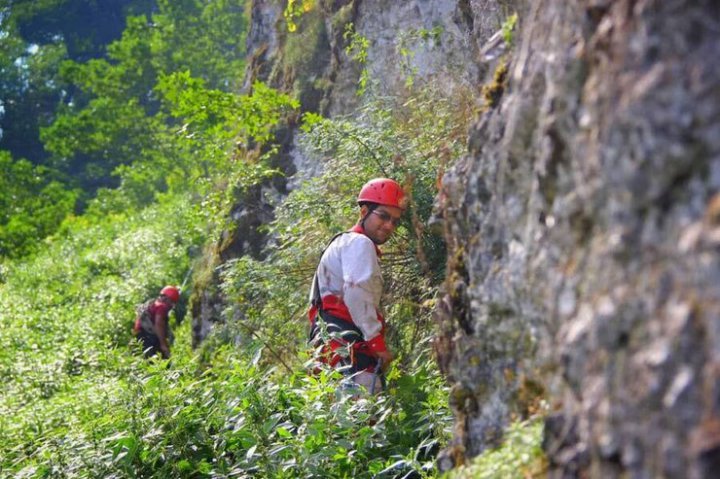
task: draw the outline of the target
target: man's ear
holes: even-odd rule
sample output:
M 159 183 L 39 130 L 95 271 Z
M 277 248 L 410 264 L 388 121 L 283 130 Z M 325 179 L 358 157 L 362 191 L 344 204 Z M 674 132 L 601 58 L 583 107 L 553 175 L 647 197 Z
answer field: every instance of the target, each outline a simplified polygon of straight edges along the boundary
M 362 205 L 360 209 L 360 217 L 363 218 L 369 213 L 369 207 L 366 205 Z

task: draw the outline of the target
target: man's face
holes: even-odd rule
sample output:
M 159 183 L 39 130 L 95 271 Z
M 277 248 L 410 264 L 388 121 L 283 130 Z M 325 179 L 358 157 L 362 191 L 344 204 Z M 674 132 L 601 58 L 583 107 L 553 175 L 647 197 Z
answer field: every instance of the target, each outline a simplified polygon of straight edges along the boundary
M 363 206 L 361 210 L 362 217 L 367 217 L 364 223 L 365 233 L 375 243 L 379 245 L 384 243 L 389 239 L 399 223 L 403 211 L 397 207 L 380 205 L 368 215 L 369 209 L 367 206 Z
M 160 300 L 166 304 L 171 308 L 174 307 L 175 303 L 173 300 L 168 297 L 164 295 L 160 295 Z

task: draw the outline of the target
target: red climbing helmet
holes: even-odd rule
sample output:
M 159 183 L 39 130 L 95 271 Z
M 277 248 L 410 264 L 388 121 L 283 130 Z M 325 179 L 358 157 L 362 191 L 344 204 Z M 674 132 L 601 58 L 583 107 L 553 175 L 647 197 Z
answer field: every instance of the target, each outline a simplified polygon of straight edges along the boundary
M 178 288 L 174 286 L 168 285 L 161 290 L 160 294 L 165 296 L 171 300 L 176 303 L 180 300 L 180 292 Z
M 401 186 L 394 180 L 386 178 L 378 178 L 368 181 L 362 188 L 357 198 L 358 203 L 368 202 L 405 209 L 405 194 Z

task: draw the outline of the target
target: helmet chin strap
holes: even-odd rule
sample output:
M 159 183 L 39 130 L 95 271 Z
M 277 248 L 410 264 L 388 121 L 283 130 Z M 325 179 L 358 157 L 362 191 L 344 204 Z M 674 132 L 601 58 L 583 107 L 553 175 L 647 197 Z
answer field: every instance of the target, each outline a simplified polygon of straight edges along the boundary
M 367 203 L 368 211 L 368 212 L 361 220 L 359 224 L 363 229 L 364 232 L 366 229 L 364 224 L 367 219 L 370 215 L 378 206 L 377 204 Z M 365 236 L 367 236 L 374 242 L 372 243 L 378 244 L 376 240 L 367 235 Z

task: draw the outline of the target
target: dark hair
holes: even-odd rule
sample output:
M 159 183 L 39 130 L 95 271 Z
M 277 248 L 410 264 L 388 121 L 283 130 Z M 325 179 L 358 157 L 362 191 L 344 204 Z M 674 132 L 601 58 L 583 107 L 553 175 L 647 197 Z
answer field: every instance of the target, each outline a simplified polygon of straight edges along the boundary
M 376 203 L 364 201 L 358 203 L 360 207 L 365 206 L 369 207 L 369 211 L 373 211 L 379 207 L 380 205 L 377 203 Z

